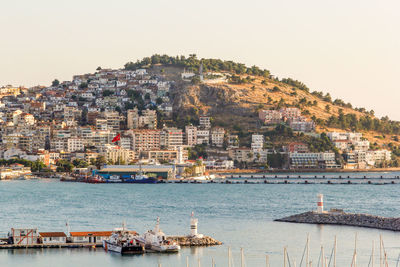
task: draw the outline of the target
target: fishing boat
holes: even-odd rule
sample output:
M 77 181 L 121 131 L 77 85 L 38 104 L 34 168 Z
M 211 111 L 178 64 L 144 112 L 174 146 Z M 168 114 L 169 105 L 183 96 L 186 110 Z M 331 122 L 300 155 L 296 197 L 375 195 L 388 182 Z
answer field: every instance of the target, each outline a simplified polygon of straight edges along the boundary
M 106 251 L 110 251 L 122 254 L 141 254 L 145 252 L 144 246 L 139 243 L 137 239 L 139 235 L 134 231 L 129 231 L 124 228 L 118 228 L 113 230 L 112 234 L 108 240 L 103 240 L 103 247 Z
M 141 236 L 139 238 L 139 243 L 143 245 L 146 249 L 150 249 L 154 251 L 166 253 L 170 253 L 179 252 L 180 250 L 180 245 L 172 241 L 167 240 L 165 235 L 160 228 L 159 223 L 160 225 L 160 220 L 161 219 L 157 218 L 157 222 L 155 227 L 154 230 L 150 230 L 146 232 Z

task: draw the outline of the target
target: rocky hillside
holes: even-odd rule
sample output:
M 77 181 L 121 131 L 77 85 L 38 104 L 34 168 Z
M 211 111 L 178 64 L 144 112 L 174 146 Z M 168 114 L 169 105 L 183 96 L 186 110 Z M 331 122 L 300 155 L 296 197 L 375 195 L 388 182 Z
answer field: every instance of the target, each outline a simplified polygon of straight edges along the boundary
M 156 73 L 176 82 L 171 94 L 176 112 L 174 120 L 183 126 L 189 122 L 195 123 L 199 115 L 210 115 L 213 119 L 213 124 L 227 128 L 232 132 L 242 131 L 249 134 L 253 132 L 263 132 L 261 123 L 258 119 L 258 109 L 274 109 L 282 107 L 300 107 L 302 114 L 317 122 L 317 132 L 338 131 L 356 131 L 364 133 L 365 137 L 369 139 L 374 148 L 388 148 L 399 153 L 394 153 L 400 155 L 399 147 L 400 123 L 385 118 L 379 119 L 374 116 L 374 112 L 361 108 L 357 108 L 339 99 L 332 99 L 329 94 L 310 90 L 307 86 L 296 80 L 275 78 L 266 70 L 262 70 L 257 67 L 247 67 L 243 64 L 215 59 L 197 59 L 195 55 L 191 54 L 189 58 L 154 55 L 141 61 L 126 63 L 125 68 L 147 67 Z M 225 81 L 217 82 L 211 79 L 200 82 L 198 78 L 191 81 L 182 81 L 180 75 L 185 69 L 199 74 L 200 65 L 204 66 L 204 73 L 210 72 L 219 74 L 225 77 Z

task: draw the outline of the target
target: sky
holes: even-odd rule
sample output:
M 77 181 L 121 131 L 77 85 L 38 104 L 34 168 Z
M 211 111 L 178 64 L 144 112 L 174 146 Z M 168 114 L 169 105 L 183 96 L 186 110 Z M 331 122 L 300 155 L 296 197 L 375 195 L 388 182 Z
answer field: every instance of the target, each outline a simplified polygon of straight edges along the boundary
M 400 74 L 400 15 L 400 1 L 390 0 L 254 0 L 204 0 L 200 1 L 182 0 L 115 0 L 111 1 L 95 0 L 22 0 L 8 1 L 2 0 L 0 4 L 0 86 L 10 84 L 17 86 L 49 85 L 53 79 L 71 80 L 72 75 L 93 72 L 99 66 L 106 68 L 121 68 L 125 63 L 155 54 L 182 55 L 197 54 L 199 58 L 217 58 L 235 61 L 268 69 L 279 78 L 290 77 L 302 81 L 312 90 L 328 92 L 335 98 L 339 98 L 356 106 L 374 110 L 379 117 L 388 115 L 393 120 L 400 120 L 400 113 L 397 109 L 400 96 L 398 81 Z

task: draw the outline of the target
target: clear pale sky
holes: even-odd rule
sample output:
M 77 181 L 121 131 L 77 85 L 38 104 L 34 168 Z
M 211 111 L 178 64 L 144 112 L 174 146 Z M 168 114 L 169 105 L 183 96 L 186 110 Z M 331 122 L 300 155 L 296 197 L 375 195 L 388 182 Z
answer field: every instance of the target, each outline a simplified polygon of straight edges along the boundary
M 356 106 L 374 110 L 378 116 L 388 115 L 393 119 L 400 120 L 399 102 L 400 96 L 399 84 L 400 70 L 400 2 L 393 0 L 248 0 L 244 1 L 226 0 L 204 0 L 200 1 L 180 0 L 115 0 L 111 1 L 95 0 L 18 0 L 20 1 L 0 1 L 0 85 L 49 85 L 53 79 L 70 80 L 74 74 L 93 72 L 97 66 L 119 68 L 127 62 L 157 53 L 175 55 L 196 53 L 199 57 L 232 60 L 269 69 L 274 74 L 280 77 L 292 77 L 305 83 L 313 90 L 328 92 Z

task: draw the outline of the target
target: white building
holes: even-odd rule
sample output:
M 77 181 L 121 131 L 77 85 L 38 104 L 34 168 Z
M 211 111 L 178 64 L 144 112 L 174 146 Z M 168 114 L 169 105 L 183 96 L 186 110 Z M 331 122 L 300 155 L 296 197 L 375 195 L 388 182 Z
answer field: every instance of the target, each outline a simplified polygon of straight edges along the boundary
M 42 243 L 45 244 L 59 244 L 66 243 L 67 236 L 66 235 L 64 232 L 40 232 L 39 234 L 42 240 Z
M 84 140 L 80 138 L 69 138 L 67 141 L 67 151 L 70 152 L 83 151 L 84 149 Z
M 211 130 L 211 141 L 212 145 L 216 146 L 217 147 L 223 147 L 224 142 L 225 132 L 224 128 L 220 127 L 216 127 Z
M 257 134 L 253 134 L 252 137 L 251 150 L 252 148 L 253 152 L 261 152 L 259 151 L 263 150 L 264 142 L 264 136 L 262 135 Z
M 186 144 L 191 147 L 197 145 L 197 127 L 195 126 L 190 125 L 185 127 L 185 136 Z

